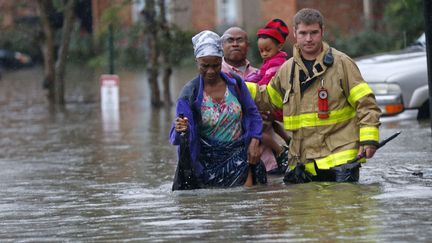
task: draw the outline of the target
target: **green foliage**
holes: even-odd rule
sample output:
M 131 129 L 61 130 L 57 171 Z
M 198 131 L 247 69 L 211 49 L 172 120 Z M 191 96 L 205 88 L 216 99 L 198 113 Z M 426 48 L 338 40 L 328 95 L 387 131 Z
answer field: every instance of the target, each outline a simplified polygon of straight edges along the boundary
M 105 10 L 104 11 L 102 14 L 100 23 L 101 23 L 100 29 L 101 27 L 101 32 L 103 33 L 108 31 L 108 27 L 110 24 L 116 27 L 119 25 L 120 21 L 120 13 L 122 6 L 118 4 L 114 4 Z
M 422 0 L 392 0 L 387 2 L 384 14 L 384 20 L 377 23 L 364 23 L 367 27 L 361 31 L 354 32 L 349 35 L 343 35 L 336 29 L 328 29 L 326 34 L 331 38 L 326 38 L 332 46 L 345 52 L 353 57 L 402 48 L 406 45 L 412 43 L 424 30 L 424 21 Z M 82 35 L 77 24 L 74 28 L 70 43 L 69 60 L 73 62 L 84 63 L 93 67 L 98 66 L 108 66 L 108 25 L 112 24 L 114 28 L 115 66 L 120 67 L 144 67 L 146 63 L 147 50 L 144 41 L 144 23 L 139 22 L 128 28 L 120 25 L 119 15 L 122 5 L 114 4 L 104 12 L 101 21 L 102 25 L 98 36 Z M 41 30 L 37 19 L 17 24 L 17 28 L 7 31 L 3 31 L 0 37 L 0 48 L 9 48 L 30 54 L 34 60 L 42 60 L 40 49 Z M 193 52 L 191 40 L 194 33 L 181 30 L 173 25 L 171 29 L 171 42 L 161 37 L 158 43 L 162 51 L 169 51 L 172 65 L 180 65 L 193 62 Z M 256 34 L 249 34 L 250 48 L 248 58 L 254 66 L 258 67 L 263 63 L 257 47 Z M 287 43 L 283 49 L 292 56 L 292 46 Z M 121 4 L 129 4 L 128 0 Z M 373 29 L 380 29 L 379 33 Z M 61 9 L 61 4 L 56 6 Z
M 123 68 L 142 68 L 146 66 L 147 60 L 146 58 L 148 54 L 145 42 L 144 23 L 139 22 L 128 28 L 114 29 L 115 66 Z M 191 41 L 193 34 L 192 32 L 183 31 L 176 27 L 171 28 L 171 36 L 172 40 L 168 42 L 159 37 L 158 44 L 162 50 L 169 50 L 171 61 L 173 66 L 181 65 L 188 59 L 193 60 L 193 51 Z M 95 55 L 89 57 L 87 64 L 93 67 L 102 66 L 106 66 L 108 62 L 108 32 L 104 32 L 99 37 L 96 46 L 100 47 L 99 50 Z
M 401 49 L 414 42 L 424 31 L 424 17 L 422 0 L 392 0 L 387 3 L 384 13 L 384 19 L 378 23 L 367 23 L 365 29 L 361 31 L 352 33 L 351 35 L 343 35 L 335 29 L 330 29 L 329 32 L 330 39 L 329 44 L 353 57 L 382 52 Z M 373 24 L 381 31 L 377 31 L 369 27 Z
M 75 26 L 72 33 L 71 38 L 69 45 L 69 53 L 68 57 L 70 61 L 77 63 L 85 64 L 86 62 L 94 56 L 93 42 L 91 34 L 85 33 L 80 33 L 79 27 Z
M 339 50 L 342 51 L 352 57 L 356 57 L 385 51 L 393 50 L 399 46 L 399 42 L 395 42 L 393 38 L 389 38 L 389 36 L 384 35 L 369 28 L 368 28 L 349 36 L 344 37 L 337 32 L 333 41 L 329 41 L 329 44 Z
M 119 30 L 115 30 L 114 41 L 115 55 L 116 61 L 116 65 L 126 67 L 133 67 L 131 68 L 140 67 L 145 67 L 146 63 L 146 48 L 144 44 L 143 24 L 138 23 L 133 26 L 129 28 L 124 28 Z M 107 41 L 105 47 L 109 46 Z
M 417 39 L 424 30 L 424 21 L 423 4 L 423 0 L 392 0 L 387 4 L 384 15 L 385 15 L 384 20 L 388 27 L 387 32 L 392 36 L 406 36 L 406 42 L 411 43 Z
M 40 47 L 38 40 L 39 36 L 39 27 L 33 24 L 25 23 L 17 23 L 17 28 L 12 29 L 7 31 L 2 31 L 0 38 L 0 48 L 8 49 L 22 52 L 27 54 L 31 56 L 34 61 L 42 60 L 42 55 L 39 47 Z
M 125 27 L 120 25 L 119 13 L 122 8 L 123 4 L 130 4 L 130 1 L 125 0 L 122 4 L 114 4 L 105 11 L 102 16 L 99 34 L 92 36 L 91 34 L 81 33 L 79 24 L 75 23 L 69 44 L 68 62 L 87 65 L 93 68 L 98 67 L 108 67 L 108 43 L 109 31 L 108 27 L 111 23 L 114 29 L 114 59 L 116 68 L 144 68 L 146 65 L 147 52 L 144 40 L 145 34 L 143 22 L 139 22 L 130 27 Z M 42 62 L 43 59 L 39 42 L 42 37 L 42 31 L 40 26 L 39 17 L 21 23 L 17 23 L 16 28 L 7 31 L 3 31 L 0 37 L 0 48 L 5 48 L 20 51 L 30 55 L 36 61 Z M 171 28 L 171 36 L 172 40 L 168 42 L 163 38 L 159 38 L 159 45 L 162 51 L 169 50 L 171 64 L 174 66 L 183 64 L 185 60 L 193 62 L 193 51 L 191 41 L 193 34 L 192 32 L 183 31 L 175 26 Z M 62 1 L 54 1 L 55 8 L 62 11 L 63 5 Z M 62 31 L 58 29 L 56 35 Z
M 180 30 L 178 27 L 174 26 L 171 29 L 171 36 L 172 40 L 170 42 L 162 41 L 160 43 L 161 50 L 170 49 L 170 52 L 169 52 L 172 65 L 177 66 L 182 64 L 184 60 L 194 60 L 193 53 L 193 48 L 191 40 L 194 34 L 193 32 L 185 31 Z

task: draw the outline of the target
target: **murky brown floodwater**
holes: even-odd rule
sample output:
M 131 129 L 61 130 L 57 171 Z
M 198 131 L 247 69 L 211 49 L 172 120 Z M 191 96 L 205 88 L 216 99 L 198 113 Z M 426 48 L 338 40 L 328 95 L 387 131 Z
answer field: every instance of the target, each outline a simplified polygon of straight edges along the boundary
M 432 206 L 431 131 L 429 123 L 416 121 L 385 124 L 381 132 L 383 138 L 399 130 L 403 131 L 399 137 L 380 150 L 362 169 L 360 184 L 313 183 L 288 186 L 282 184 L 281 178 L 271 177 L 267 186 L 221 190 L 201 190 L 171 193 L 171 183 L 176 161 L 175 148 L 168 143 L 168 132 L 174 109 L 157 110 L 150 108 L 148 85 L 143 73 L 120 72 L 121 105 L 118 123 L 100 112 L 98 80 L 99 74 L 76 68 L 67 78 L 75 82 L 67 86 L 68 105 L 64 111 L 50 109 L 46 102 L 41 88 L 42 70 L 36 67 L 18 72 L 4 73 L 0 88 L 0 242 L 92 241 L 96 242 L 140 241 L 145 242 L 232 242 L 236 241 L 285 242 L 431 242 Z M 174 75 L 175 91 L 187 80 L 194 76 L 194 69 L 177 71 Z M 411 174 L 419 171 L 423 172 L 423 178 Z

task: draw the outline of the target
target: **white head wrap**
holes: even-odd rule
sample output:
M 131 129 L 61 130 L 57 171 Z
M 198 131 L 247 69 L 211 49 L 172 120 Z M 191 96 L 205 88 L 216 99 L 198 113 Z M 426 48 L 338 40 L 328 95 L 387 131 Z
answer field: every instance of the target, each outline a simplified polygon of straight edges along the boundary
M 194 50 L 194 54 L 196 58 L 197 58 L 205 56 L 217 56 L 222 57 L 223 55 L 223 51 L 221 41 L 221 39 L 219 35 L 211 31 L 207 30 L 206 30 L 199 33 L 192 38 L 192 41 Z

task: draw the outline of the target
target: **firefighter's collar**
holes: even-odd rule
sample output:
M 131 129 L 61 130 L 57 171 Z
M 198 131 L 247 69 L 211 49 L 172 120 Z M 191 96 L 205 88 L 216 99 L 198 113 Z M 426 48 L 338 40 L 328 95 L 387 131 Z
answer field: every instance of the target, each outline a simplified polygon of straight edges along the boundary
M 330 47 L 327 43 L 323 41 L 322 44 L 323 49 L 320 54 L 316 57 L 315 62 L 313 66 L 313 74 L 310 78 L 309 75 L 307 79 L 305 82 L 306 82 L 318 76 L 322 75 L 326 71 L 328 67 L 323 63 L 324 56 L 329 52 L 330 48 Z M 294 50 L 293 54 L 294 60 L 303 70 L 307 70 L 302 60 L 301 55 L 301 51 L 297 45 L 296 44 Z M 304 72 L 307 73 L 309 72 Z

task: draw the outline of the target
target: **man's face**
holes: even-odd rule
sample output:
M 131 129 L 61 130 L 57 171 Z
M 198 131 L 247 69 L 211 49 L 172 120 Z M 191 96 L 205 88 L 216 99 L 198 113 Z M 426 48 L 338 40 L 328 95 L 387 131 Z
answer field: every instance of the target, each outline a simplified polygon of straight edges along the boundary
M 249 45 L 246 34 L 242 31 L 234 29 L 225 34 L 224 39 L 223 45 L 224 57 L 227 60 L 235 63 L 236 62 L 241 62 L 245 60 L 246 60 L 247 53 L 248 51 Z
M 318 23 L 307 25 L 303 23 L 300 23 L 295 30 L 294 35 L 297 44 L 301 51 L 303 56 L 312 56 L 316 57 L 320 53 L 322 45 L 323 31 L 320 27 Z

